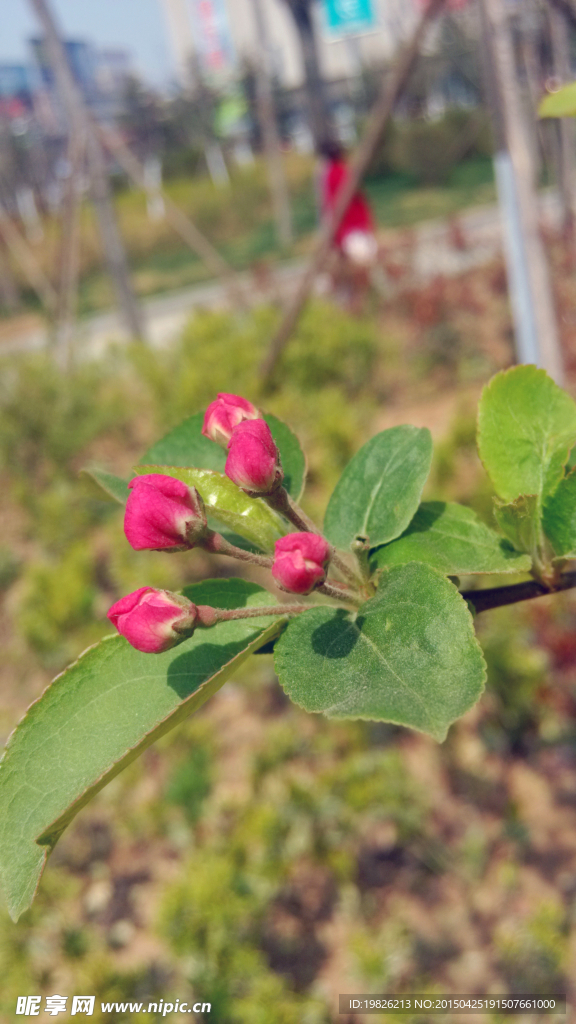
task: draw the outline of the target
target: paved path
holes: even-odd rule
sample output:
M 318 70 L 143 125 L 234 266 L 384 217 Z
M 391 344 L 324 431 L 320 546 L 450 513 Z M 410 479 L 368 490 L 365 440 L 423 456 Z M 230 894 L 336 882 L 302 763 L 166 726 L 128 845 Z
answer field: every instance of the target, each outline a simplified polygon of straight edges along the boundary
M 461 241 L 455 245 L 455 233 L 446 220 L 426 222 L 409 231 L 381 232 L 382 242 L 392 257 L 396 245 L 410 248 L 410 282 L 416 285 L 424 284 L 437 275 L 454 276 L 490 262 L 502 252 L 501 222 L 498 207 L 494 205 L 465 211 L 457 219 Z M 212 282 L 143 301 L 143 306 L 149 342 L 156 347 L 168 345 L 179 335 L 194 310 L 222 308 L 227 304 L 226 294 L 220 282 Z M 78 351 L 94 356 L 102 355 L 109 344 L 127 341 L 127 335 L 116 312 L 112 311 L 87 318 L 78 323 Z M 271 284 L 265 287 L 249 273 L 238 275 L 249 299 L 255 303 L 271 298 L 272 294 L 286 298 L 294 291 L 306 266 L 306 260 L 297 260 L 275 267 L 271 272 Z M 47 344 L 47 332 L 40 319 L 28 316 L 0 325 L 0 354 L 41 350 Z M 546 226 L 557 229 L 560 223 L 560 204 L 555 192 L 541 194 L 541 220 Z

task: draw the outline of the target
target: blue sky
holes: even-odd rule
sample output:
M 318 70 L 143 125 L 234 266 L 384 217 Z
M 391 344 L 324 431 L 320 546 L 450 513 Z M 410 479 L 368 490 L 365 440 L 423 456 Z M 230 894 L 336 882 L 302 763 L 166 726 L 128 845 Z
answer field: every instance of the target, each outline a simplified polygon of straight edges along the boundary
M 88 39 L 99 45 L 125 48 L 132 53 L 136 70 L 149 81 L 155 84 L 166 84 L 172 79 L 172 65 L 169 41 L 159 0 L 52 0 L 52 7 L 66 36 Z M 29 58 L 26 39 L 38 32 L 38 26 L 27 0 L 0 0 L 0 63 L 19 62 Z

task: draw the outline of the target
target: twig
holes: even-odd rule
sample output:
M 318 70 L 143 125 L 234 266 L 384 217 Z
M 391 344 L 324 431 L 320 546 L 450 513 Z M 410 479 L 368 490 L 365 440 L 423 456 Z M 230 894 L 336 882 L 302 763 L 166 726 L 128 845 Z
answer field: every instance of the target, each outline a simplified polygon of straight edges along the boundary
M 462 597 L 474 606 L 476 613 L 549 595 L 576 587 L 576 572 L 568 572 L 561 575 L 553 588 L 547 587 L 543 584 L 534 580 L 523 583 L 488 589 L 467 591 L 462 592 Z

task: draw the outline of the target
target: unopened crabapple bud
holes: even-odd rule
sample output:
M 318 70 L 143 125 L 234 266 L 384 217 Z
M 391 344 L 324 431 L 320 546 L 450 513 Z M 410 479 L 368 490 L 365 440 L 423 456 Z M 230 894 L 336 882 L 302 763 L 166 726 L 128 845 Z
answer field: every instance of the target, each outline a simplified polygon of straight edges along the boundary
M 327 568 L 331 555 L 329 543 L 322 537 L 312 532 L 298 532 L 287 535 L 276 542 L 272 574 L 277 583 L 283 590 L 303 595 L 308 594 L 326 580 Z
M 219 393 L 217 399 L 209 405 L 204 418 L 202 434 L 206 437 L 226 448 L 234 430 L 239 424 L 247 420 L 253 420 L 262 418 L 261 412 L 251 403 L 242 397 L 226 393 Z
M 273 439 L 270 429 L 263 419 L 243 421 L 234 430 L 228 444 L 228 456 L 225 467 L 225 473 L 238 487 L 252 495 L 272 495 L 280 486 L 284 476 L 277 447 Z
M 185 550 L 192 547 L 207 533 L 207 522 L 204 504 L 197 490 L 172 477 L 159 474 L 148 474 L 132 479 L 128 485 L 131 491 L 126 507 L 124 528 L 127 539 L 135 550 Z
M 144 587 L 118 600 L 109 610 L 108 617 L 120 634 L 125 637 L 134 648 L 145 653 L 161 653 L 175 646 L 191 635 L 198 622 L 198 610 L 196 605 L 181 595 L 148 587 Z

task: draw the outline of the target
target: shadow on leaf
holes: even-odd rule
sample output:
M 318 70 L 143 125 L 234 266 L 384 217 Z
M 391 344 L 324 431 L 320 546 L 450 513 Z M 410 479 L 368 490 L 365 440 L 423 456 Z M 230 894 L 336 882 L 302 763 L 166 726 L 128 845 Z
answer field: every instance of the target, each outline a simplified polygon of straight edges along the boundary
M 317 654 L 329 659 L 341 659 L 349 656 L 356 644 L 360 635 L 361 619 L 352 622 L 344 609 L 336 609 L 333 618 L 319 626 L 312 634 L 311 640 L 313 649 Z
M 211 643 L 202 644 L 174 659 L 168 669 L 167 676 L 167 682 L 181 700 L 185 700 L 193 694 L 209 679 L 221 671 L 223 666 L 236 657 L 257 637 L 259 630 L 256 629 L 253 637 L 246 638 L 241 644 L 235 643 L 224 645 L 219 645 Z

